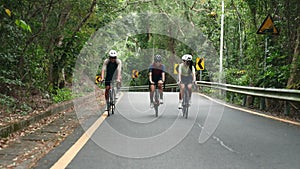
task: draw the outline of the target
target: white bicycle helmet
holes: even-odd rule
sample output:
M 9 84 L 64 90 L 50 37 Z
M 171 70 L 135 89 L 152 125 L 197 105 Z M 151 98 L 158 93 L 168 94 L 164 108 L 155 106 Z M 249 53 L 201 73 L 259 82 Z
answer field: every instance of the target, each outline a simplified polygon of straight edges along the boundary
M 182 60 L 185 61 L 192 61 L 192 56 L 190 54 L 186 54 L 182 56 Z
M 109 56 L 112 57 L 117 57 L 117 52 L 114 50 L 110 50 L 109 52 Z

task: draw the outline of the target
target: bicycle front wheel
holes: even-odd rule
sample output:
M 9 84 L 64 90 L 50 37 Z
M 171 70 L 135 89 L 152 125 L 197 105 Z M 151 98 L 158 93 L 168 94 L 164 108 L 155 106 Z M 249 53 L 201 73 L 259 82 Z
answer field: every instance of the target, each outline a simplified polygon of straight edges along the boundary
M 114 114 L 115 108 L 115 93 L 113 89 L 111 92 L 111 99 L 110 97 L 111 101 L 111 113 Z
M 158 108 L 160 103 L 159 102 L 159 94 L 158 89 L 155 89 L 155 93 L 153 94 L 155 94 L 154 98 L 155 96 L 154 110 L 155 108 L 155 117 L 158 117 Z
M 188 114 L 188 106 L 185 106 L 185 117 L 187 120 Z

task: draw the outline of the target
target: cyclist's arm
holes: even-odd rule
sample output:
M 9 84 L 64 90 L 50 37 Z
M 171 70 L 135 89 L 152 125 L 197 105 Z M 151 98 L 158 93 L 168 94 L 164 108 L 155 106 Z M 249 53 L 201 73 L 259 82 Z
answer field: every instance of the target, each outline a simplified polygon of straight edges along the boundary
M 165 82 L 165 66 L 163 64 L 162 69 L 162 81 Z
M 165 72 L 162 72 L 162 81 L 165 82 Z
M 149 72 L 149 81 L 152 82 L 152 72 Z
M 117 59 L 117 65 L 118 63 L 117 71 L 118 75 L 117 73 L 117 81 L 120 82 L 121 80 L 121 73 L 122 67 L 122 63 L 120 59 Z
M 101 76 L 102 80 L 106 77 L 104 76 L 105 74 L 106 68 L 107 70 L 107 65 L 109 60 L 107 59 L 105 59 L 102 67 Z
M 150 65 L 149 70 L 149 75 L 148 73 L 149 77 L 149 82 L 152 83 L 153 83 L 152 78 L 152 65 Z
M 193 82 L 197 81 L 196 80 L 196 77 L 195 68 L 196 67 L 192 66 L 192 70 Z
M 182 70 L 182 64 L 179 64 L 178 71 L 178 82 L 181 82 L 181 78 Z

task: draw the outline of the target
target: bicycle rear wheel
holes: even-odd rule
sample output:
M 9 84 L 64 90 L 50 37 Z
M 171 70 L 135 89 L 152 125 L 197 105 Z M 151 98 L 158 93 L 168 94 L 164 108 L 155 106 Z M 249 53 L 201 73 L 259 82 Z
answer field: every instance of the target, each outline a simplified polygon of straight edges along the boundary
M 155 93 L 153 94 L 155 94 L 154 98 L 155 97 L 154 107 L 155 111 L 155 117 L 158 117 L 158 107 L 160 103 L 159 102 L 159 94 L 158 89 L 155 89 Z
M 188 89 L 186 86 L 183 98 L 183 105 L 182 108 L 183 106 L 182 112 L 183 110 L 183 118 L 184 116 L 187 120 L 188 115 L 189 103 L 189 94 Z
M 115 108 L 115 92 L 113 88 L 111 91 L 111 113 L 114 114 Z
M 185 108 L 185 117 L 187 120 L 188 116 L 188 104 Z
M 110 116 L 111 106 L 111 91 L 110 89 L 108 95 L 107 108 L 108 116 Z

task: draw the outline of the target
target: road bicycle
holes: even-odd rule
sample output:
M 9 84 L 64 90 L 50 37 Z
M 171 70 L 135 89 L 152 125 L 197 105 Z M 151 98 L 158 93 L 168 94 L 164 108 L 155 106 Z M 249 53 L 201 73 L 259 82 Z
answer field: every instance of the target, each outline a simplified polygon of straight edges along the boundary
M 114 114 L 116 101 L 116 93 L 117 95 L 116 90 L 118 93 L 118 86 L 116 89 L 115 85 L 115 81 L 113 80 L 111 81 L 110 82 L 110 87 L 108 95 L 108 99 L 106 105 L 107 103 L 107 108 L 108 116 L 110 116 L 110 112 L 112 114 Z
M 153 102 L 155 113 L 155 117 L 158 117 L 158 108 L 160 104 L 159 100 L 160 96 L 159 89 L 158 90 L 158 85 L 159 84 L 155 83 L 155 87 L 154 96 L 153 95 L 154 99 L 154 102 Z
M 182 109 L 183 117 L 185 117 L 187 120 L 189 107 L 190 106 L 189 102 L 190 98 L 189 95 L 188 84 L 185 84 L 183 95 L 182 97 L 183 97 L 182 105 Z
M 185 81 L 184 85 L 184 87 L 185 85 L 183 94 L 182 99 L 183 97 L 182 105 L 182 109 L 183 117 L 187 118 L 186 119 L 188 118 L 190 103 L 190 99 L 188 87 L 189 83 L 186 83 Z M 193 82 L 193 88 L 195 88 L 195 84 Z

